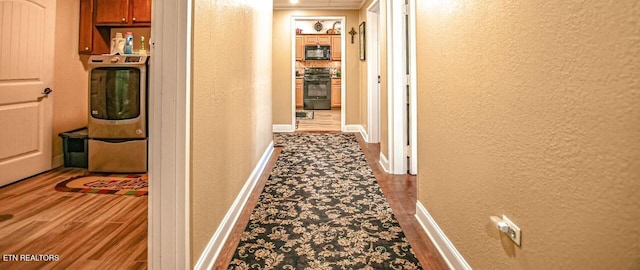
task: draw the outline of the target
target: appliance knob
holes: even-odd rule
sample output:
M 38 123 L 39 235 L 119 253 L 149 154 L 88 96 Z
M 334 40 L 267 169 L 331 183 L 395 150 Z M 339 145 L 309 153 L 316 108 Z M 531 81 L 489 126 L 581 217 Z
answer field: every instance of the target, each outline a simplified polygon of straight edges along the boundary
M 137 129 L 136 132 L 138 134 L 142 134 L 142 131 L 139 129 Z
M 116 63 L 120 60 L 119 59 L 118 57 L 115 57 L 111 58 L 111 60 L 112 63 Z

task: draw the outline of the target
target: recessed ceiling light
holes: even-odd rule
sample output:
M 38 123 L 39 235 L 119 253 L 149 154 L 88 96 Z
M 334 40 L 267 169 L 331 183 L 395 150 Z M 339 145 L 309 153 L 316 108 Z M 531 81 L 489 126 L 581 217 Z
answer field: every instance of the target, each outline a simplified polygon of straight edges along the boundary
M 297 4 L 298 2 L 298 0 L 290 0 L 290 3 L 293 4 Z

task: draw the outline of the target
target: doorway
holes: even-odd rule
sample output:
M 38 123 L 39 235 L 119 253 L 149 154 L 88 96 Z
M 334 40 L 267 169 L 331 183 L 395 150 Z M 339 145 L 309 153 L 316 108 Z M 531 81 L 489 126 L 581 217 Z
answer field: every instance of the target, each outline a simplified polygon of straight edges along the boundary
M 291 131 L 345 131 L 346 97 L 345 93 L 347 76 L 345 65 L 345 34 L 342 30 L 345 23 L 345 16 L 296 16 L 291 18 L 292 48 L 292 71 L 291 75 L 292 95 L 292 106 Z

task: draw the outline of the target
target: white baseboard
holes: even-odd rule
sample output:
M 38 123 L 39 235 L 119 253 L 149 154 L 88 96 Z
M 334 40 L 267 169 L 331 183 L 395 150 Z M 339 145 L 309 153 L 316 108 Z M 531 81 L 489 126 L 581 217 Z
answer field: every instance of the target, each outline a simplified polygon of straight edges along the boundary
M 472 269 L 443 232 L 419 200 L 416 204 L 416 212 L 415 216 L 416 218 L 430 238 L 432 242 L 448 265 L 450 269 L 459 269 L 470 270 Z
M 390 173 L 390 165 L 388 160 L 381 151 L 379 161 L 379 163 L 384 171 L 387 173 Z
M 359 131 L 365 142 L 370 143 L 369 141 L 369 137 L 367 132 L 362 125 L 359 126 L 360 130 L 361 131 Z
M 360 132 L 362 128 L 362 126 L 360 125 L 344 125 L 343 129 L 342 127 L 342 132 Z
M 290 125 L 286 124 L 274 124 L 272 128 L 272 132 L 294 132 L 295 130 L 295 126 Z
M 52 158 L 51 169 L 52 169 L 56 168 L 61 167 L 64 165 L 64 161 L 62 153 L 61 155 L 58 155 Z
M 241 190 L 211 239 L 193 269 L 212 269 L 217 259 L 219 254 L 236 223 L 241 212 L 247 202 L 268 162 L 274 150 L 274 143 L 271 141 Z

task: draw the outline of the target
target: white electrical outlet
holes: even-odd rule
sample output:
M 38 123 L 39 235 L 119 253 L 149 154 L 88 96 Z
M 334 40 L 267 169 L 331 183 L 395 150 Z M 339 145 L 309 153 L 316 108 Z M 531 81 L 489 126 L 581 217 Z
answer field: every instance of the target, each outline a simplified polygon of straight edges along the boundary
M 521 246 L 521 231 L 519 227 L 513 222 L 504 215 L 502 217 L 502 221 L 506 223 L 509 227 L 509 231 L 507 232 L 506 233 L 517 246 Z

